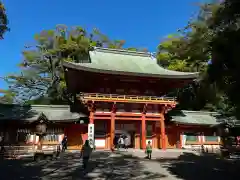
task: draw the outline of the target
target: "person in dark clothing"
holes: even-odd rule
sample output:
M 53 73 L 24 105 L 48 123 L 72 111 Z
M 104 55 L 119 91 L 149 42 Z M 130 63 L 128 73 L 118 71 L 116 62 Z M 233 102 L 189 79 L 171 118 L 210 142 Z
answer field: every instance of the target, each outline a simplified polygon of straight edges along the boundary
M 92 153 L 92 149 L 90 145 L 89 146 L 89 141 L 87 140 L 86 139 L 85 143 L 82 148 L 80 158 L 84 159 L 83 160 L 83 169 L 85 170 L 87 167 L 88 162 L 91 154 Z
M 0 137 L 0 155 L 2 155 L 3 156 L 5 152 L 4 141 L 4 137 L 2 137 L 4 136 Z
M 113 141 L 113 145 L 112 150 L 113 152 L 117 146 L 118 142 L 118 140 L 117 136 L 115 136 Z
M 113 142 L 113 144 L 116 148 L 117 141 L 117 137 L 115 136 Z
M 64 136 L 63 140 L 62 141 L 62 151 L 64 152 L 67 148 L 67 136 Z
M 128 136 L 125 136 L 124 141 L 124 147 L 127 152 L 128 147 L 130 143 L 129 144 L 129 140 Z

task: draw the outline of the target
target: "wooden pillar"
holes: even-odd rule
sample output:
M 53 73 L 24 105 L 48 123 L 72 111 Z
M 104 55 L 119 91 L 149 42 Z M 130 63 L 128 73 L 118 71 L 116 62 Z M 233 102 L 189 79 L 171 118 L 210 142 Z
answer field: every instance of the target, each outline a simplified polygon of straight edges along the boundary
M 142 149 L 146 149 L 146 123 L 145 114 L 142 114 L 141 127 L 141 147 Z
M 156 122 L 154 121 L 152 121 L 152 146 L 153 148 L 157 148 L 157 146 L 156 143 L 157 145 L 156 140 Z
M 166 150 L 166 139 L 165 135 L 166 137 L 165 128 L 164 115 L 162 114 L 160 121 L 161 136 L 161 148 L 164 150 Z
M 110 128 L 110 148 L 113 149 L 114 148 L 114 144 L 115 130 L 115 113 L 113 112 L 111 112 Z
M 177 136 L 177 148 L 180 149 L 182 148 L 182 140 L 181 131 L 178 125 L 178 124 L 174 127 L 176 128 Z
M 140 121 L 136 121 L 135 124 L 136 131 L 134 141 L 135 141 L 134 146 L 135 149 L 140 149 L 141 144 L 139 143 L 141 142 L 140 139 L 141 139 L 140 136 L 140 130 L 141 126 L 140 128 L 141 124 L 140 126 L 141 122 Z
M 94 124 L 94 112 L 92 110 L 90 113 L 89 120 L 89 124 Z
M 180 138 L 179 136 L 180 140 L 180 148 L 183 148 L 183 143 L 182 145 L 183 141 L 183 132 L 182 134 L 181 130 L 179 130 L 180 132 Z

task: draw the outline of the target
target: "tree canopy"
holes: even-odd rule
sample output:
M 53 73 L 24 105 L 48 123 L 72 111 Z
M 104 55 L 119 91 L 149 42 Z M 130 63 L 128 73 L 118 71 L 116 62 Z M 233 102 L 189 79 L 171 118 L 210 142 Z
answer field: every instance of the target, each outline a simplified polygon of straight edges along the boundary
M 210 21 L 215 15 L 217 11 L 222 4 L 215 2 L 214 3 L 202 4 L 200 6 L 200 10 L 195 18 L 192 19 L 187 25 L 187 26 L 179 30 L 174 34 L 169 35 L 160 43 L 158 47 L 158 51 L 157 55 L 158 63 L 166 68 L 173 70 L 182 71 L 188 71 L 192 72 L 196 71 L 200 72 L 200 78 L 196 81 L 184 88 L 178 91 L 177 95 L 180 102 L 180 108 L 184 109 L 195 110 L 199 110 L 203 109 L 215 111 L 217 110 L 220 111 L 228 112 L 232 111 L 232 105 L 229 104 L 229 100 L 224 91 L 218 88 L 217 84 L 209 79 L 209 74 L 206 72 L 209 68 L 209 63 L 211 60 L 212 53 L 209 45 L 212 40 L 212 31 L 209 26 Z
M 3 34 L 7 31 L 9 30 L 8 25 L 7 27 L 8 23 L 8 20 L 5 8 L 2 2 L 0 0 L 0 39 L 3 39 Z
M 66 86 L 62 64 L 63 61 L 81 62 L 85 58 L 91 48 L 95 46 L 105 47 L 118 49 L 123 47 L 126 41 L 122 40 L 112 40 L 94 28 L 92 32 L 88 32 L 81 27 L 68 28 L 64 25 L 58 25 L 55 30 L 45 30 L 38 34 L 34 38 L 35 41 L 33 45 L 26 46 L 23 52 L 23 61 L 18 65 L 21 69 L 21 74 L 10 75 L 5 78 L 10 86 L 10 91 L 15 97 L 14 99 L 19 102 L 51 104 L 63 104 L 68 103 L 70 97 L 66 90 Z M 127 48 L 131 50 L 138 50 L 135 48 Z
M 239 55 L 240 41 L 240 34 L 239 25 L 240 27 L 239 18 L 240 12 L 239 8 L 240 2 L 235 0 L 226 0 L 221 3 L 219 9 L 216 11 L 215 16 L 211 17 L 208 22 L 209 26 L 209 30 L 212 34 L 212 38 L 209 44 L 209 48 L 212 53 L 212 62 L 210 66 L 208 71 L 210 80 L 216 84 L 226 95 L 228 97 L 229 101 L 235 108 L 234 114 L 240 118 L 240 97 L 239 93 L 240 81 L 239 76 L 240 64 L 239 60 L 240 54 Z

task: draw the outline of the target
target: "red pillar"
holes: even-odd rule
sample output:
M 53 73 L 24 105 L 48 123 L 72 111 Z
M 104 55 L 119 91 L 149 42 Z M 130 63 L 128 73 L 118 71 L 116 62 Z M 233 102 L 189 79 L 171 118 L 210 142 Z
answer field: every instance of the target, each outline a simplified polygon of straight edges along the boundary
M 142 145 L 141 143 L 142 149 L 146 149 L 146 123 L 145 114 L 142 114 L 141 127 L 141 141 Z
M 174 125 L 175 132 L 176 130 L 177 137 L 176 141 L 177 140 L 176 148 L 180 149 L 181 147 L 181 140 L 180 139 L 181 135 L 180 130 L 177 124 L 175 127 Z
M 94 112 L 92 110 L 90 113 L 89 120 L 89 124 L 94 124 Z
M 134 141 L 135 141 L 134 145 L 135 143 L 135 147 L 133 148 L 138 149 L 140 149 L 141 145 L 141 143 L 140 142 L 142 141 L 140 141 L 141 137 L 140 133 L 141 135 L 140 131 L 142 130 L 140 130 L 141 126 L 140 128 L 141 124 L 140 126 L 141 122 L 140 121 L 136 121 L 135 125 L 136 131 Z
M 111 118 L 110 122 L 111 120 L 110 125 L 110 148 L 113 149 L 114 148 L 114 144 L 115 130 L 115 114 L 113 111 L 111 114 Z
M 94 111 L 90 111 L 89 120 L 89 124 L 94 124 Z M 95 127 L 93 130 L 93 138 L 91 138 L 89 136 L 89 132 L 90 134 L 89 129 L 88 127 L 88 133 L 87 138 L 88 140 L 92 139 L 94 142 L 95 137 L 94 139 L 94 135 Z
M 162 144 L 161 142 L 161 148 L 164 150 L 166 150 L 166 140 L 165 135 L 166 137 L 165 129 L 165 125 L 163 113 L 160 120 L 161 135 L 161 140 Z
M 156 122 L 154 121 L 152 121 L 152 147 L 154 148 L 158 147 L 156 145 Z
M 181 149 L 183 145 L 182 143 L 183 141 L 183 134 L 179 129 L 180 133 L 180 138 L 179 136 L 180 142 L 180 147 L 179 148 Z

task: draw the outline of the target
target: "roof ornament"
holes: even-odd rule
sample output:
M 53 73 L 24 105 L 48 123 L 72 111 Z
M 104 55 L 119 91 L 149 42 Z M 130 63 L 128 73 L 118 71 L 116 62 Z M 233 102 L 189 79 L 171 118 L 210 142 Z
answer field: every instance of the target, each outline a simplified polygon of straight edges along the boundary
M 156 59 L 156 52 L 151 52 L 149 53 L 151 58 L 154 59 Z

